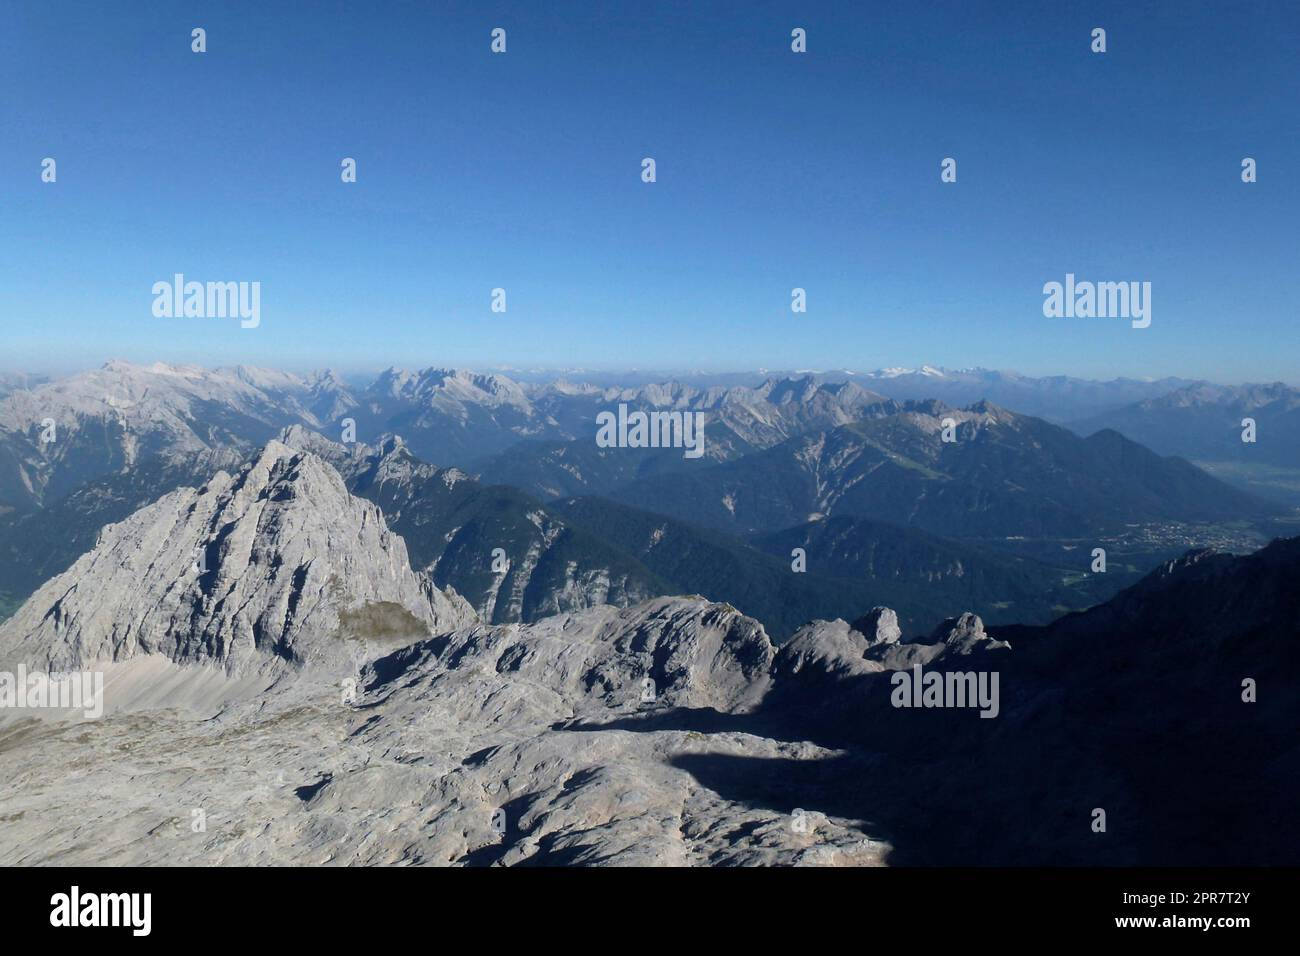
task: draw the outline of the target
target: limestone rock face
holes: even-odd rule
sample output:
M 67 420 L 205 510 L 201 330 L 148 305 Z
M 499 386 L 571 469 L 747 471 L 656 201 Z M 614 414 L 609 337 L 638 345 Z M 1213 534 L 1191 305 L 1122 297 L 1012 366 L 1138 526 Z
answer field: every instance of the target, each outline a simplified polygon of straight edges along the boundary
M 664 586 L 647 569 L 598 538 L 570 526 L 550 509 L 514 489 L 486 487 L 457 468 L 441 468 L 413 457 L 399 436 L 386 436 L 375 446 L 336 443 L 297 425 L 282 432 L 279 440 L 296 450 L 309 452 L 334 466 L 351 492 L 380 506 L 390 528 L 405 537 L 413 567 L 464 596 L 484 623 L 524 622 L 603 604 L 627 607 L 664 592 Z M 503 566 L 497 566 L 493 553 L 501 554 Z
M 880 865 L 890 846 L 870 825 L 832 812 L 772 804 L 708 779 L 714 767 L 779 768 L 827 786 L 835 783 L 837 752 L 807 741 L 766 737 L 751 723 L 766 689 L 774 651 L 761 626 L 725 605 L 687 597 L 656 599 L 626 610 L 603 606 L 526 625 L 467 625 L 394 651 L 365 665 L 349 695 L 304 668 L 294 681 L 250 693 L 245 682 L 206 720 L 125 710 L 84 725 L 84 734 L 0 724 L 0 863 L 84 862 L 221 864 L 630 865 Z M 214 710 L 213 670 L 142 655 L 110 668 L 107 697 L 158 698 L 148 688 L 166 685 L 167 698 Z M 88 748 L 139 755 L 128 762 L 89 759 Z M 207 814 L 207 832 L 196 833 L 188 826 L 195 807 Z M 79 774 L 53 776 L 37 767 L 78 764 Z
M 767 690 L 774 649 L 761 625 L 730 607 L 695 597 L 654 599 L 624 610 L 605 605 L 570 614 L 557 615 L 529 625 L 471 626 L 397 653 L 406 663 L 427 656 L 457 671 L 458 678 L 479 668 L 517 681 L 543 687 L 571 702 L 585 697 L 609 707 L 631 702 L 742 713 L 755 708 Z M 476 710 L 483 702 L 471 692 L 466 703 Z M 451 697 L 465 692 L 461 683 L 447 690 Z
M 867 660 L 866 653 L 871 644 L 864 635 L 840 620 L 830 622 L 818 621 L 802 627 L 777 653 L 773 670 L 774 678 L 778 683 L 793 681 L 805 682 L 815 680 L 828 685 L 837 683 L 844 678 L 884 670 L 878 662 Z
M 221 471 L 200 489 L 181 488 L 101 533 L 97 545 L 66 572 L 46 583 L 0 630 L 0 661 L 23 661 L 61 671 L 151 652 L 180 662 L 217 664 L 233 673 L 261 669 L 274 662 L 338 665 L 373 654 L 374 650 L 454 628 L 474 616 L 454 592 L 441 592 L 409 568 L 404 541 L 389 531 L 377 506 L 349 495 L 337 471 L 317 458 L 273 441 L 235 476 Z
M 886 607 L 875 607 L 867 614 L 853 622 L 852 628 L 865 636 L 871 645 L 899 643 L 902 635 L 896 611 Z

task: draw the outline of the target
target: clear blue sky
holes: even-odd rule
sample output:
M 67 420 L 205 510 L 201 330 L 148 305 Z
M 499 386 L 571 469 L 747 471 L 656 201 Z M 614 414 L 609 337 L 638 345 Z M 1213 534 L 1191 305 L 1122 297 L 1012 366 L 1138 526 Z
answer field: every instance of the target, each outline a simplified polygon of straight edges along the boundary
M 338 367 L 445 364 L 728 369 L 943 364 L 1097 376 L 1189 374 L 1223 381 L 1300 379 L 1300 5 L 1289 3 L 570 3 L 29 3 L 0 5 L 0 367 L 40 369 L 96 364 L 107 358 Z M 1041 285 L 1070 271 L 1083 278 L 1153 282 L 1153 325 L 1141 331 L 1120 320 L 1046 320 Z M 151 284 L 178 271 L 193 279 L 261 281 L 262 327 L 245 331 L 229 320 L 153 318 Z M 807 288 L 808 314 L 790 314 L 790 288 Z M 359 183 L 340 183 L 341 157 L 357 158 Z M 939 183 L 940 159 L 958 159 L 958 183 Z M 809 53 L 789 52 L 792 27 L 807 28 Z M 1240 183 L 1241 157 L 1257 158 L 1259 182 Z M 1108 29 L 1108 53 L 1089 52 L 1092 27 Z M 190 53 L 190 29 L 207 28 L 208 53 Z M 489 31 L 508 30 L 508 53 L 489 53 Z M 40 183 L 40 160 L 57 158 L 58 183 Z M 657 159 L 658 183 L 640 182 L 641 157 Z M 489 311 L 490 289 L 507 289 L 508 313 Z

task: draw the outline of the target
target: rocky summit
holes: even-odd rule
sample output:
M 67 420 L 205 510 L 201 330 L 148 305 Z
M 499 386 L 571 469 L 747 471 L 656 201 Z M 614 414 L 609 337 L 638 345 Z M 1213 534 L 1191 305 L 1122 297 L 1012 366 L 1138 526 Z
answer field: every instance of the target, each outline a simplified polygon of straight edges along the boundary
M 102 529 L 96 547 L 46 584 L 0 629 L 0 663 L 24 663 L 60 671 L 125 660 L 141 654 L 159 654 L 177 663 L 212 664 L 232 673 L 271 669 L 278 664 L 339 666 L 365 654 L 365 647 L 404 643 L 474 618 L 472 610 L 453 592 L 439 590 L 409 567 L 404 541 L 388 529 L 377 506 L 349 495 L 338 472 L 315 456 L 274 441 L 234 476 L 220 471 L 203 488 L 180 488 L 121 522 Z

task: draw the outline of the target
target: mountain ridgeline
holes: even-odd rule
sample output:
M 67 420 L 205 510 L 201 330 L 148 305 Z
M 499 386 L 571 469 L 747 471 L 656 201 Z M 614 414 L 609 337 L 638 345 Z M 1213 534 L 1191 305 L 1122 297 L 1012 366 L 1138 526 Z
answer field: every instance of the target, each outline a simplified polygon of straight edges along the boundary
M 814 617 L 851 616 L 862 606 L 893 605 L 908 628 L 927 629 L 935 622 L 974 605 L 994 622 L 1044 622 L 1061 613 L 1093 603 L 1121 578 L 1079 576 L 1043 562 L 977 549 L 911 529 L 867 519 L 831 518 L 751 541 L 594 496 L 543 503 L 511 487 L 484 485 L 457 469 L 445 469 L 417 460 L 397 438 L 377 448 L 338 444 L 296 425 L 280 434 L 278 443 L 320 459 L 338 472 L 350 492 L 377 505 L 388 528 L 404 539 L 413 566 L 466 599 L 481 619 L 493 623 L 528 621 L 604 603 L 624 607 L 658 595 L 693 593 L 734 605 L 763 622 L 778 641 Z M 62 502 L 14 521 L 4 542 L 8 580 L 34 590 L 45 577 L 68 568 L 97 538 L 102 526 L 151 499 L 139 481 L 154 478 L 153 491 L 169 493 L 185 485 L 204 485 L 203 468 L 222 456 L 207 451 L 196 456 L 148 459 L 144 467 L 92 482 Z M 810 565 L 796 573 L 790 559 L 794 548 L 804 549 Z M 33 563 L 29 539 L 39 542 L 40 563 Z
M 237 472 L 273 439 L 330 463 L 351 493 L 376 504 L 389 530 L 403 537 L 414 568 L 461 595 L 486 623 L 526 622 L 602 604 L 626 607 L 658 595 L 697 593 L 759 618 L 779 641 L 814 617 L 852 616 L 861 606 L 894 606 L 906 627 L 921 631 L 971 607 L 993 623 L 1040 623 L 1103 600 L 1184 545 L 1219 543 L 1216 529 L 1230 525 L 1260 543 L 1280 510 L 1175 458 L 1163 458 L 1108 429 L 1087 437 L 982 401 L 960 410 L 936 400 L 895 399 L 863 386 L 928 380 L 949 391 L 993 378 L 928 370 L 836 380 L 810 375 L 723 386 L 670 383 L 629 387 L 517 382 L 501 375 L 439 370 L 410 373 L 391 369 L 361 389 L 328 372 L 307 376 L 253 368 L 219 369 L 112 362 L 90 373 L 11 389 L 0 401 L 0 614 L 6 613 L 93 547 L 102 528 L 181 488 L 200 488 L 219 472 Z M 596 413 L 614 405 L 705 414 L 705 455 L 692 461 L 678 449 L 601 448 L 594 441 Z M 1116 536 L 1178 527 L 1175 540 L 1133 547 L 1103 575 L 1090 572 L 1090 550 Z M 1034 380 L 1016 378 L 1016 389 L 1032 393 Z M 1042 395 L 1064 388 L 1054 379 Z
M 894 414 L 799 436 L 751 456 L 712 467 L 640 478 L 609 490 L 611 496 L 636 506 L 668 512 L 701 525 L 747 534 L 772 532 L 832 515 L 850 515 L 909 525 L 951 538 L 1032 537 L 1085 538 L 1138 522 L 1262 519 L 1277 509 L 1205 474 L 1181 459 L 1165 459 L 1109 430 L 1083 439 L 1065 428 L 982 403 L 960 410 L 925 402 Z M 942 440 L 946 422 L 952 422 L 951 441 Z

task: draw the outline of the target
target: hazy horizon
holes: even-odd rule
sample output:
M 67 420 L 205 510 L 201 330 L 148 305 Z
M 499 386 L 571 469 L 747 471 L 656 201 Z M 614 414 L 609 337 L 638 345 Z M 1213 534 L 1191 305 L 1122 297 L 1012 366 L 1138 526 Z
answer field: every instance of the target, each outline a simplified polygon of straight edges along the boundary
M 1031 373 L 1018 369 L 971 366 L 952 368 L 925 363 L 913 366 L 883 365 L 853 369 L 845 367 L 805 368 L 662 368 L 623 366 L 515 366 L 494 363 L 463 365 L 434 361 L 393 362 L 377 365 L 283 363 L 139 360 L 110 356 L 98 362 L 29 367 L 0 363 L 0 374 L 61 379 L 91 371 L 119 361 L 143 368 L 159 364 L 175 367 L 195 367 L 211 371 L 240 367 L 270 369 L 301 375 L 329 372 L 354 381 L 374 378 L 391 369 L 416 373 L 431 369 L 440 369 L 498 375 L 522 382 L 555 382 L 577 376 L 587 376 L 611 382 L 621 375 L 627 379 L 618 384 L 662 383 L 682 379 L 728 379 L 811 376 L 850 379 L 859 377 L 869 380 L 882 373 L 921 374 L 924 368 L 947 375 L 991 373 L 1034 379 L 1061 378 L 1103 384 L 1120 381 L 1157 382 L 1173 379 L 1229 387 L 1282 385 L 1300 388 L 1300 379 L 1228 380 L 1193 375 L 1135 376 L 1118 374 L 1097 377 L 1060 372 Z
M 512 362 L 486 355 L 478 359 L 430 354 L 408 359 L 374 357 L 365 361 L 340 361 L 328 355 L 278 357 L 274 355 L 238 352 L 218 359 L 209 354 L 162 350 L 155 353 L 134 350 L 127 352 L 104 352 L 100 358 L 88 354 L 76 359 L 40 356 L 26 362 L 16 352 L 0 356 L 0 374 L 64 377 L 99 368 L 110 362 L 121 361 L 141 367 L 159 363 L 175 366 L 196 366 L 211 369 L 241 366 L 274 369 L 300 374 L 330 370 L 342 375 L 376 375 L 391 367 L 412 371 L 437 368 L 510 374 L 511 370 L 529 375 L 599 374 L 610 375 L 723 377 L 762 374 L 844 374 L 865 376 L 889 370 L 919 371 L 926 367 L 950 373 L 993 372 L 1040 379 L 1066 378 L 1105 383 L 1116 380 L 1155 381 L 1178 379 L 1228 386 L 1283 384 L 1300 389 L 1300 365 L 1279 375 L 1246 376 L 1224 373 L 1214 369 L 1202 371 L 1174 368 L 1158 374 L 1111 368 L 1066 368 L 1048 363 L 1032 363 L 1025 365 L 944 364 L 923 359 L 909 362 L 882 360 L 855 365 L 829 364 L 812 366 L 754 365 L 679 366 L 640 365 L 618 362 L 573 364 Z

